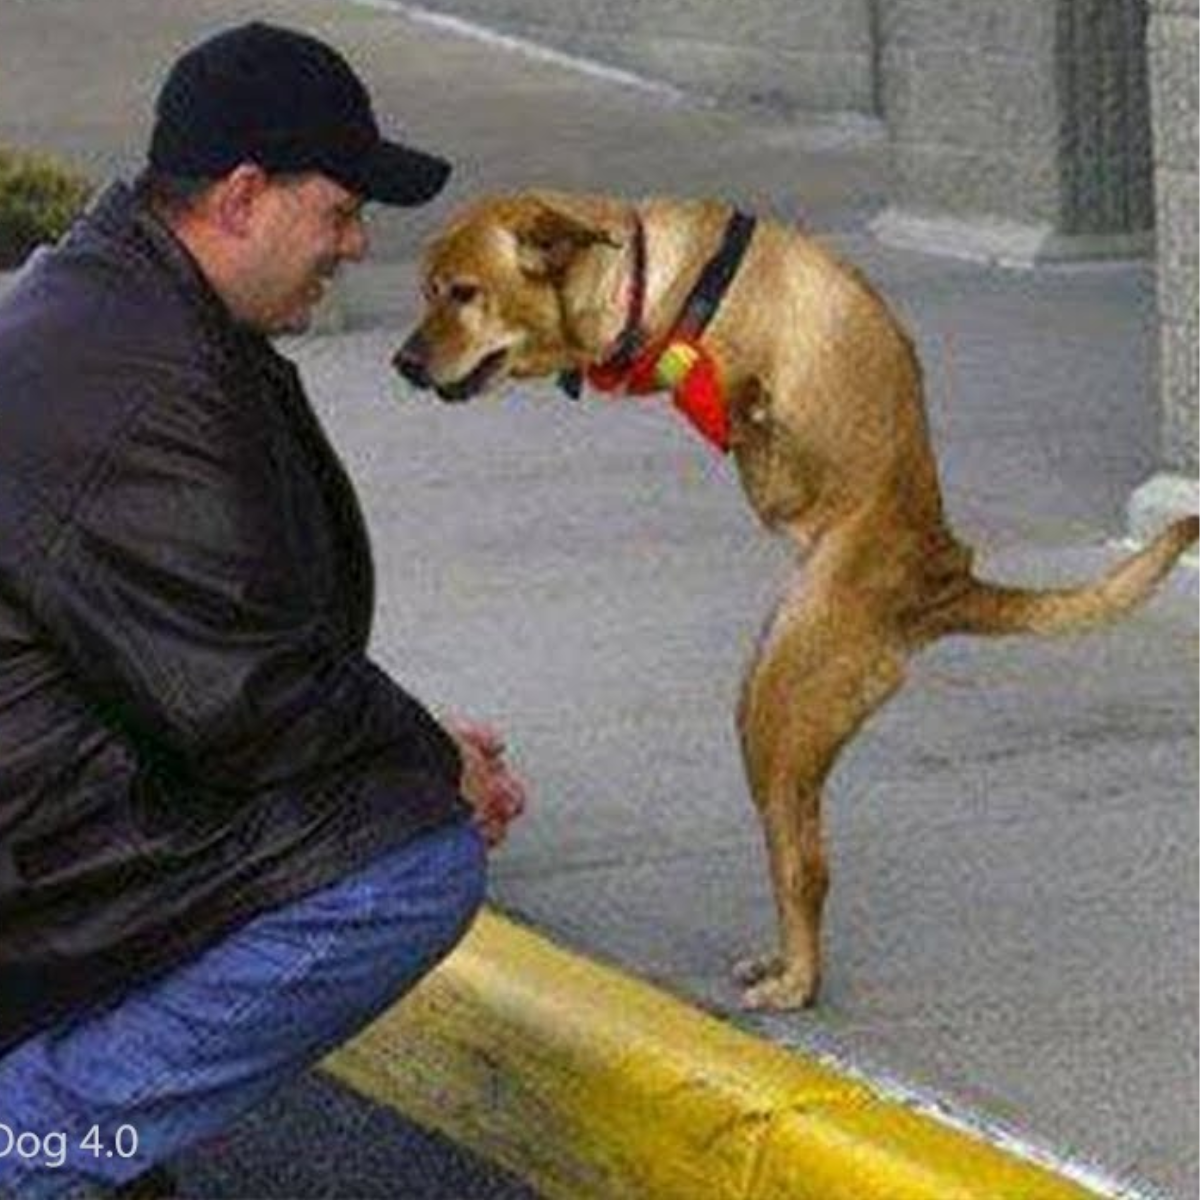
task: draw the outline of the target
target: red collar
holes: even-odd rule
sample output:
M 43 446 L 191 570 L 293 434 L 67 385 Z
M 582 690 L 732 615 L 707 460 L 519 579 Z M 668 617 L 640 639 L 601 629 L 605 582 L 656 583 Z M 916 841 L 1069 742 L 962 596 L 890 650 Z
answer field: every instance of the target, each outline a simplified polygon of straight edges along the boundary
M 627 373 L 636 361 L 645 341 L 643 329 L 647 270 L 647 256 L 645 227 L 640 215 L 633 210 L 633 253 L 628 306 L 625 322 L 612 351 L 601 363 L 590 366 L 587 370 L 588 380 L 601 391 L 612 391 L 619 387 L 623 373 Z
M 600 363 L 589 365 L 584 373 L 589 384 L 600 392 L 639 395 L 670 389 L 675 404 L 704 437 L 724 453 L 729 445 L 728 416 L 718 364 L 702 345 L 701 334 L 716 311 L 742 259 L 755 225 L 754 219 L 736 211 L 731 217 L 720 247 L 703 271 L 674 326 L 664 338 L 650 343 L 642 329 L 646 286 L 646 235 L 640 216 L 634 214 L 634 259 L 626 321 L 613 349 Z M 571 396 L 579 396 L 584 375 L 574 372 L 560 377 L 560 384 Z
M 628 292 L 628 305 L 624 324 L 610 352 L 598 363 L 589 364 L 586 368 L 562 372 L 558 379 L 559 386 L 573 399 L 578 399 L 582 392 L 584 379 L 599 391 L 611 393 L 621 389 L 645 342 L 643 327 L 647 266 L 646 237 L 644 223 L 635 209 L 633 215 L 633 255 Z
M 623 371 L 612 371 L 607 363 L 588 368 L 586 374 L 589 383 L 600 392 L 618 392 L 636 397 L 670 389 L 674 404 L 695 428 L 723 454 L 729 450 L 728 412 L 717 362 L 699 341 L 669 335 L 665 339 L 647 345 Z

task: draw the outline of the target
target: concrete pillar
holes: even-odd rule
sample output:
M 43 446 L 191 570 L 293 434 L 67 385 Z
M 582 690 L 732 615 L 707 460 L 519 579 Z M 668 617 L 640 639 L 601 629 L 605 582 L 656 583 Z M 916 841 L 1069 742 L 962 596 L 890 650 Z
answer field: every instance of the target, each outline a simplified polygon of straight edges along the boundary
M 1143 535 L 1176 511 L 1197 511 L 1200 495 L 1197 485 L 1198 388 L 1198 260 L 1197 256 L 1198 198 L 1199 183 L 1197 159 L 1198 116 L 1197 93 L 1200 8 L 1196 0 L 1152 0 L 1147 42 L 1152 102 L 1157 244 L 1157 290 L 1160 336 L 1158 393 L 1161 421 L 1161 471 L 1135 492 L 1130 504 L 1130 529 Z
M 881 239 L 930 251 L 1013 264 L 1143 255 L 1152 245 L 1151 145 L 1144 44 L 1147 0 L 876 0 L 880 100 L 892 145 L 893 201 L 873 225 Z

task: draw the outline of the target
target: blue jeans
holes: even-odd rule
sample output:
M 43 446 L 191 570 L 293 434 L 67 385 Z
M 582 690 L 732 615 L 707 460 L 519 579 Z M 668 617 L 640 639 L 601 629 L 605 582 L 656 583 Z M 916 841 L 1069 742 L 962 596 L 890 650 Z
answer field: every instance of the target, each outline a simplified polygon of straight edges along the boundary
M 362 1027 L 416 983 L 461 940 L 484 897 L 485 855 L 481 836 L 464 822 L 436 830 L 382 855 L 350 877 L 254 918 L 180 968 L 126 994 L 116 1004 L 43 1032 L 0 1057 L 0 1194 L 42 1200 L 99 1195 L 214 1134 Z

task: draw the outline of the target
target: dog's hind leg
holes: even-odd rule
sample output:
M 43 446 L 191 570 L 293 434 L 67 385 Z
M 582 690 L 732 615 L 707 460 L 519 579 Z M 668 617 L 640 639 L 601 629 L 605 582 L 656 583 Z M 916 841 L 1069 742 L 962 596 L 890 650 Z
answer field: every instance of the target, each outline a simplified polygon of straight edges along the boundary
M 768 627 L 744 683 L 738 719 L 747 779 L 763 826 L 779 923 L 779 953 L 747 960 L 735 967 L 735 979 L 748 986 L 742 998 L 745 1007 L 779 1009 L 802 1007 L 814 1001 L 821 977 L 821 916 L 829 879 L 821 828 L 821 788 L 840 750 L 869 716 L 903 683 L 904 645 L 873 621 L 860 595 L 819 585 L 815 589 L 802 585 L 785 597 Z

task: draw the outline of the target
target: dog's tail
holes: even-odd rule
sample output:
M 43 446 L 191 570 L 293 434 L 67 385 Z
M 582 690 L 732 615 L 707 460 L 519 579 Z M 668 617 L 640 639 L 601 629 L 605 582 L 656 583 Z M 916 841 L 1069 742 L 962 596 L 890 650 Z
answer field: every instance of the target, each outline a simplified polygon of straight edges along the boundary
M 1022 633 L 1047 635 L 1084 630 L 1117 620 L 1145 600 L 1200 533 L 1200 519 L 1193 515 L 1175 521 L 1142 549 L 1120 561 L 1101 578 L 1089 584 L 1065 589 L 1030 589 L 1002 586 L 970 577 L 928 615 L 930 629 L 937 636 L 956 633 L 991 636 Z

